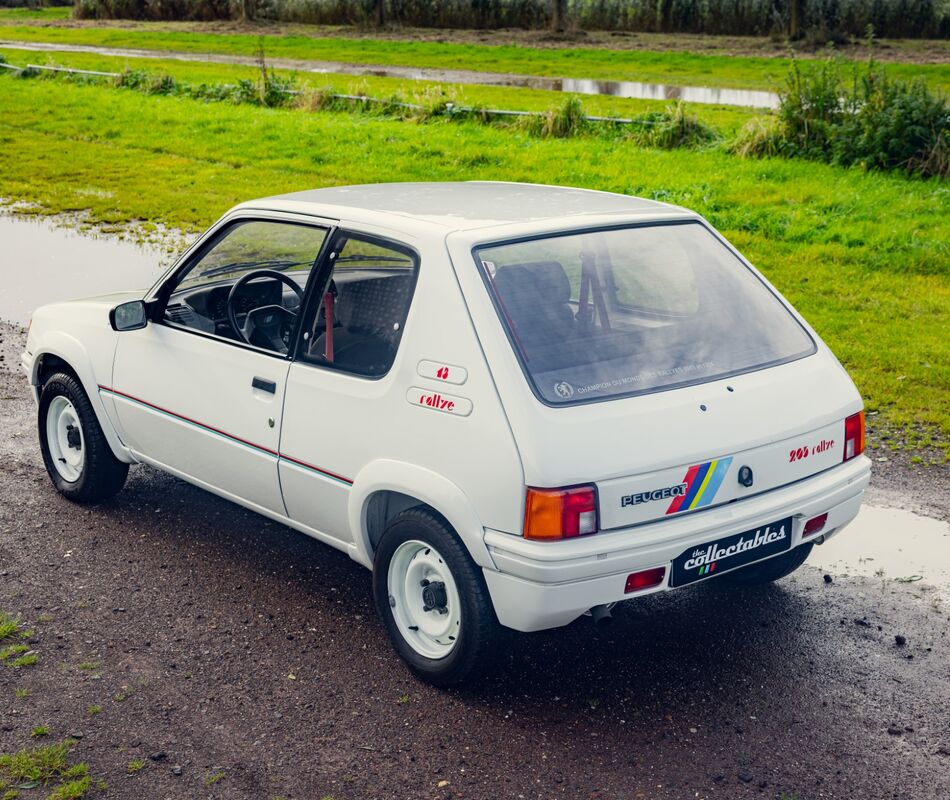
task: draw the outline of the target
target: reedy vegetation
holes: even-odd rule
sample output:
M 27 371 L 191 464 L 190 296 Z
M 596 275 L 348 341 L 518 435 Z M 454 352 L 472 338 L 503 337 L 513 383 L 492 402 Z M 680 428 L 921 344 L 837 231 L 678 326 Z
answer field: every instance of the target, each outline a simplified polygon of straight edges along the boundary
M 757 35 L 780 34 L 788 30 L 790 3 L 785 0 L 609 0 L 568 0 L 568 23 L 583 29 Z M 883 36 L 904 37 L 938 37 L 950 35 L 950 4 L 942 0 L 803 0 L 800 26 L 805 35 L 821 42 L 852 35 L 861 35 L 870 24 Z M 547 0 L 387 0 L 382 4 L 384 20 L 420 27 L 455 28 L 547 27 L 550 23 L 551 3 Z M 236 0 L 168 0 L 158 3 L 147 0 L 76 0 L 76 17 L 97 19 L 116 18 L 163 20 L 239 19 L 245 11 L 245 4 Z M 248 7 L 256 18 L 320 24 L 375 24 L 379 17 L 375 0 L 256 0 Z
M 922 175 L 947 177 L 950 172 L 950 112 L 945 99 L 931 92 L 919 81 L 906 82 L 891 79 L 882 67 L 872 61 L 865 66 L 853 65 L 848 77 L 840 61 L 830 60 L 804 68 L 795 63 L 780 94 L 781 104 L 777 117 L 751 120 L 730 147 L 740 155 L 803 157 L 848 166 L 857 164 L 869 169 L 899 169 Z

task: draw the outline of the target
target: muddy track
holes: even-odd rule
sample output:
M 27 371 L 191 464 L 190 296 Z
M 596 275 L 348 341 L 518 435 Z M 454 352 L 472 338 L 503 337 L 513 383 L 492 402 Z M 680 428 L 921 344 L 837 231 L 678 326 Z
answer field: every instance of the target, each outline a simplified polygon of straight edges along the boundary
M 54 494 L 33 441 L 34 409 L 22 377 L 13 371 L 20 333 L 1 327 L 0 392 L 0 609 L 20 614 L 33 630 L 39 664 L 18 670 L 0 666 L 0 753 L 30 745 L 34 726 L 48 725 L 51 739 L 80 736 L 75 752 L 115 798 L 438 798 L 779 798 L 945 798 L 950 796 L 950 628 L 944 610 L 911 587 L 837 576 L 830 584 L 811 567 L 765 590 L 728 592 L 711 584 L 619 607 L 612 626 L 596 628 L 583 620 L 562 631 L 516 637 L 494 678 L 463 692 L 439 692 L 413 680 L 394 655 L 372 608 L 369 573 L 339 553 L 154 470 L 135 468 L 124 492 L 96 508 L 77 508 Z M 128 776 L 127 765 L 136 758 L 146 761 L 143 770 Z M 29 697 L 14 698 L 14 688 L 29 689 Z

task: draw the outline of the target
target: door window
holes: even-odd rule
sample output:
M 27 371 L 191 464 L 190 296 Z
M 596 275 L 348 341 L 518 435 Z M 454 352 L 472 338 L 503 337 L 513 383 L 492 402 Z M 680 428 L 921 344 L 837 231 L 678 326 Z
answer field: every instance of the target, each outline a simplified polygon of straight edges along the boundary
M 331 254 L 332 269 L 326 291 L 320 296 L 316 296 L 309 312 L 302 358 L 311 363 L 370 377 L 378 377 L 387 373 L 393 364 L 413 294 L 418 267 L 418 258 L 410 249 L 390 242 L 343 232 L 334 244 Z
M 168 297 L 163 317 L 167 323 L 207 334 L 212 334 L 286 355 L 293 334 L 307 281 L 328 233 L 322 228 L 288 222 L 249 220 L 232 224 L 178 278 Z

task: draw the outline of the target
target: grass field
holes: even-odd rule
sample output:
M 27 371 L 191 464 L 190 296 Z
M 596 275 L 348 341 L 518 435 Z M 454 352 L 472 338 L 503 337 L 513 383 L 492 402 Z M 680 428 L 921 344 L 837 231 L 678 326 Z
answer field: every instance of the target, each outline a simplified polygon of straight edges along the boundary
M 293 76 L 299 89 L 327 89 L 344 94 L 361 94 L 378 98 L 397 97 L 429 103 L 438 98 L 445 98 L 459 105 L 483 108 L 534 111 L 548 111 L 562 105 L 570 94 L 543 90 L 465 85 L 370 76 L 351 76 L 335 74 L 316 74 L 275 68 L 274 73 L 284 77 Z M 150 73 L 170 75 L 178 81 L 191 84 L 232 84 L 242 79 L 256 80 L 260 74 L 259 67 L 187 62 L 165 59 L 141 59 L 81 53 L 46 53 L 22 51 L 0 47 L 0 55 L 13 65 L 39 64 L 99 71 L 120 72 L 126 69 L 144 70 Z M 668 107 L 671 102 L 600 96 L 578 95 L 586 114 L 628 118 Z M 732 135 L 746 122 L 762 111 L 736 107 L 692 104 L 689 108 L 692 114 L 724 135 Z
M 603 139 L 550 140 L 472 123 L 418 123 L 370 118 L 359 114 L 268 109 L 157 96 L 61 82 L 0 77 L 0 196 L 35 203 L 41 212 L 84 211 L 95 221 L 109 223 L 150 222 L 198 230 L 236 202 L 253 197 L 324 185 L 401 180 L 500 179 L 575 185 L 641 195 L 685 205 L 705 214 L 770 277 L 829 342 L 856 380 L 879 429 L 892 428 L 912 447 L 933 438 L 945 451 L 950 432 L 950 337 L 945 336 L 950 302 L 950 189 L 945 182 L 915 180 L 788 160 L 743 160 L 718 151 L 657 151 Z
M 590 48 L 538 48 L 509 45 L 485 45 L 430 41 L 409 41 L 305 35 L 269 35 L 199 32 L 168 23 L 141 23 L 130 26 L 43 26 L 16 24 L 25 20 L 0 14 L 0 39 L 109 47 L 255 56 L 263 41 L 268 57 L 465 70 L 556 77 L 572 77 L 750 89 L 775 89 L 787 73 L 791 59 Z M 924 79 L 931 88 L 950 93 L 950 64 L 924 64 L 892 63 L 887 68 L 892 77 Z

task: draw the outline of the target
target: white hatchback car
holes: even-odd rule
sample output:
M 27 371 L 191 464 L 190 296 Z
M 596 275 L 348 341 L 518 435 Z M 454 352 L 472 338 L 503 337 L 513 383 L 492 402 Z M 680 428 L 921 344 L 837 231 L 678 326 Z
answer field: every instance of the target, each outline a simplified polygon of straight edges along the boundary
M 332 545 L 372 570 L 376 604 L 397 651 L 421 677 L 440 686 L 461 683 L 485 669 L 505 628 L 532 631 L 566 625 L 587 612 L 602 619 L 617 602 L 719 576 L 738 586 L 774 581 L 801 566 L 812 546 L 840 531 L 857 513 L 869 480 L 861 399 L 845 371 L 812 329 L 759 273 L 698 215 L 681 208 L 627 196 L 567 188 L 485 182 L 371 185 L 308 191 L 241 204 L 212 226 L 150 291 L 45 306 L 35 312 L 22 361 L 39 403 L 39 435 L 46 467 L 58 491 L 74 501 L 99 501 L 121 489 L 130 463 L 148 463 Z

